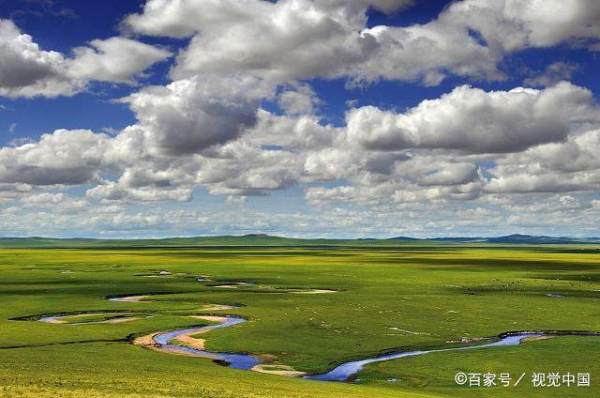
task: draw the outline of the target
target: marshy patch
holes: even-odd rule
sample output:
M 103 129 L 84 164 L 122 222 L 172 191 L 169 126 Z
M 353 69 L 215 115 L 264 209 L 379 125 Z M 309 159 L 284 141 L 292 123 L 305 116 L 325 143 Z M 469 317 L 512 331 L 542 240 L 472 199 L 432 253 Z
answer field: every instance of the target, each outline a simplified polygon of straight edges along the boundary
M 178 292 L 168 291 L 166 292 L 151 292 L 135 294 L 126 294 L 110 295 L 106 296 L 107 300 L 115 302 L 151 302 L 150 298 L 154 296 L 168 295 L 189 293 L 191 292 Z
M 50 324 L 73 325 L 111 324 L 116 324 L 130 322 L 150 317 L 150 314 L 125 311 L 105 310 L 95 310 L 91 311 L 82 311 L 32 315 L 9 319 L 15 321 L 36 321 Z

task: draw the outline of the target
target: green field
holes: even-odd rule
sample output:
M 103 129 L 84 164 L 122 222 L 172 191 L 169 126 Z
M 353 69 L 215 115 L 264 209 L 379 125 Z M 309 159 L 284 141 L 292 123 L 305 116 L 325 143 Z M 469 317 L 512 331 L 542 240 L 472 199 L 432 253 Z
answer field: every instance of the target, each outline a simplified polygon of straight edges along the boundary
M 596 397 L 600 395 L 600 337 L 557 337 L 516 346 L 436 353 L 369 365 L 354 383 L 319 382 L 231 369 L 204 359 L 155 352 L 129 343 L 138 336 L 202 323 L 189 315 L 207 314 L 235 314 L 247 318 L 249 322 L 205 335 L 208 350 L 268 355 L 275 364 L 284 364 L 308 373 L 322 372 L 343 361 L 368 357 L 385 351 L 443 347 L 515 330 L 577 330 L 600 331 L 600 251 L 597 246 L 478 246 L 405 243 L 396 247 L 278 247 L 91 249 L 0 249 L 0 397 L 308 397 Z M 519 375 L 526 371 L 527 377 L 517 387 L 468 387 L 455 384 L 454 375 L 458 371 Z M 591 387 L 532 388 L 531 372 L 591 373 Z M 147 302 L 112 302 L 106 296 L 160 293 Z M 47 324 L 35 320 L 44 315 L 68 315 L 67 321 L 85 321 L 91 324 Z M 209 304 L 242 305 L 234 310 L 212 311 L 201 308 Z M 109 324 L 101 321 L 131 314 L 140 316 L 131 322 Z M 335 289 L 333 294 L 294 294 L 305 289 Z M 250 283 L 230 289 L 214 286 L 238 281 Z M 194 276 L 206 275 L 211 280 L 199 283 Z

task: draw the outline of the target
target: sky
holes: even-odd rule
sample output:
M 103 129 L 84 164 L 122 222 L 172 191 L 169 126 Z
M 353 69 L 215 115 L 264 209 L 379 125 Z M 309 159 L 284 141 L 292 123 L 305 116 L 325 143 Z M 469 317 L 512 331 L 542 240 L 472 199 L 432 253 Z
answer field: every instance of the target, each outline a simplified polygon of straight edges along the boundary
M 600 237 L 600 2 L 593 0 L 143 0 L 88 2 L 70 0 L 0 0 L 0 236 L 33 236 L 127 238 L 266 233 L 293 237 L 494 236 L 514 233 L 582 237 Z

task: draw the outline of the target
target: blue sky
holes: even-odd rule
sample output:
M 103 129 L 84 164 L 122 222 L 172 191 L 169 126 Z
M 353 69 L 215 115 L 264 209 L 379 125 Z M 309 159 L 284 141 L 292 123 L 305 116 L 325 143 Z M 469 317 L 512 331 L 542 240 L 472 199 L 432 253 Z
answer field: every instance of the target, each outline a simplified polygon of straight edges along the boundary
M 220 2 L 154 0 L 89 2 L 50 0 L 4 1 L 0 2 L 0 200 L 0 236 L 61 236 L 140 237 L 260 233 L 294 236 L 360 237 L 530 234 L 597 236 L 600 212 L 600 111 L 598 107 L 600 56 L 600 7 L 594 0 L 532 2 L 471 0 L 453 1 L 363 0 L 337 1 L 311 0 L 227 0 Z

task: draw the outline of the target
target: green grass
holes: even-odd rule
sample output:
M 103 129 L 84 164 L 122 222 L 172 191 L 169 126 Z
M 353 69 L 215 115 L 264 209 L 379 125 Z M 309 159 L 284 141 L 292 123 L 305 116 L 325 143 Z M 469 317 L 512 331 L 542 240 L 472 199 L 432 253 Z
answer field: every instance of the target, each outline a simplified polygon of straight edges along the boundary
M 600 338 L 560 338 L 495 349 L 441 353 L 371 365 L 360 376 L 360 384 L 323 383 L 231 370 L 206 360 L 157 353 L 126 343 L 125 338 L 202 323 L 186 315 L 205 313 L 199 309 L 206 304 L 242 304 L 239 309 L 213 312 L 242 315 L 251 322 L 203 335 L 210 350 L 275 355 L 276 361 L 306 372 L 322 372 L 340 362 L 372 355 L 386 350 L 437 347 L 462 338 L 490 337 L 509 330 L 539 329 L 600 330 L 600 263 L 596 246 L 526 246 L 518 248 L 421 245 L 415 244 L 394 248 L 291 248 L 101 249 L 0 249 L 0 397 L 57 396 L 118 397 L 122 396 L 233 397 L 576 397 L 597 396 L 600 390 L 593 376 L 600 377 L 600 365 L 594 360 L 600 352 Z M 592 375 L 592 389 L 565 388 L 537 390 L 523 384 L 520 390 L 457 387 L 453 381 L 455 371 L 589 371 Z M 27 316 L 85 312 L 117 311 L 154 316 L 123 324 L 55 325 L 13 319 Z M 106 295 L 164 293 L 142 303 L 109 302 Z M 316 288 L 340 290 L 332 294 L 295 294 L 262 286 L 281 288 Z M 210 288 L 210 284 L 244 281 L 258 285 L 226 289 Z M 185 275 L 160 278 L 134 276 L 162 270 Z M 214 281 L 201 283 L 188 275 L 209 275 Z M 547 297 L 558 292 L 563 298 Z
M 554 397 L 596 397 L 598 393 L 598 385 L 594 386 L 593 374 L 598 375 L 598 366 L 594 358 L 600 358 L 600 342 L 594 338 L 570 337 L 540 341 L 533 343 L 526 343 L 522 346 L 498 348 L 465 352 L 433 353 L 428 355 L 373 365 L 361 375 L 362 383 L 373 385 L 389 384 L 396 379 L 395 383 L 410 385 L 416 390 L 422 389 L 452 396 L 469 397 L 529 397 L 533 398 Z M 592 387 L 555 387 L 534 388 L 531 381 L 533 372 L 549 373 L 554 372 L 561 374 L 587 372 L 592 372 Z M 490 373 L 494 374 L 509 373 L 513 379 L 510 387 L 505 387 L 497 381 L 497 386 L 486 388 L 472 388 L 456 385 L 453 380 L 455 372 L 476 373 Z M 515 387 L 511 385 L 525 372 L 525 378 Z

